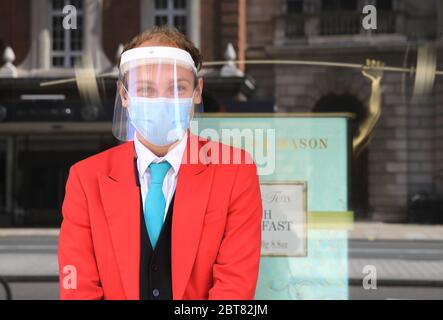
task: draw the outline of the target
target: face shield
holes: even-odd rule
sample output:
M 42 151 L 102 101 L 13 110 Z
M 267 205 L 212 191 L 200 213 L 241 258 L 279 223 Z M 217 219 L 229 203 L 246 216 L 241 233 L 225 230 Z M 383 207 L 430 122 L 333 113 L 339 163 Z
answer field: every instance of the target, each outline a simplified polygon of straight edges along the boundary
M 120 71 L 114 110 L 113 126 L 112 130 L 115 137 L 122 141 L 133 140 L 136 131 L 149 142 L 155 145 L 163 146 L 171 144 L 183 138 L 194 115 L 196 105 L 201 109 L 201 96 L 198 84 L 197 71 L 193 59 L 187 51 L 172 47 L 141 47 L 125 51 L 121 56 Z

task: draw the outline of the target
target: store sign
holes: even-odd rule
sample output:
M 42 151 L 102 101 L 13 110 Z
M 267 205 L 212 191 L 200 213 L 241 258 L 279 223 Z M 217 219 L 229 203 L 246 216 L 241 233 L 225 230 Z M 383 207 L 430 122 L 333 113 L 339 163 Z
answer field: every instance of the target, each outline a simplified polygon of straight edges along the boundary
M 269 182 L 260 184 L 263 208 L 262 231 L 262 256 L 282 256 L 286 257 L 293 256 L 307 256 L 307 231 L 306 182 Z

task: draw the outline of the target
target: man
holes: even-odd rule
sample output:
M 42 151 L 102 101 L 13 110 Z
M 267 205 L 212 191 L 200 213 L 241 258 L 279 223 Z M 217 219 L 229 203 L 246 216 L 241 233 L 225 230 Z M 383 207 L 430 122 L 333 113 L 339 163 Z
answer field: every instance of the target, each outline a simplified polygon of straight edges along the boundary
M 202 102 L 203 80 L 196 76 L 203 60 L 198 49 L 178 31 L 156 28 L 134 38 L 125 48 L 121 58 L 113 127 L 113 134 L 125 143 L 79 162 L 71 167 L 67 183 L 59 241 L 60 292 L 62 299 L 253 299 L 255 291 L 260 258 L 262 205 L 256 167 L 245 151 L 205 140 L 190 133 L 189 126 L 195 107 Z M 235 153 L 240 153 L 240 163 L 234 163 Z M 228 164 L 220 160 L 227 155 L 231 159 Z

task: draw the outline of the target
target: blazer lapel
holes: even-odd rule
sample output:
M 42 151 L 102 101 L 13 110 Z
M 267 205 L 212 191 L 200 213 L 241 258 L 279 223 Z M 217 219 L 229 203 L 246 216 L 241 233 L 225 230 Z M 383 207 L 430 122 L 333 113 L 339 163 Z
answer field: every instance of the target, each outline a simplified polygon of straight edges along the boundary
M 112 241 L 112 247 L 114 251 L 120 273 L 121 278 L 127 299 L 134 300 L 139 300 L 140 247 L 140 192 L 136 182 L 134 163 L 134 158 L 135 154 L 133 142 L 129 142 L 121 146 L 121 152 L 115 152 L 111 161 L 111 172 L 107 175 L 99 174 L 99 183 L 100 193 Z
M 198 247 L 211 186 L 213 174 L 212 166 L 208 166 L 208 162 L 200 159 L 194 156 L 199 154 L 203 143 L 198 141 L 199 137 L 189 134 L 186 148 L 183 157 L 178 176 L 172 220 L 171 259 L 173 295 L 173 299 L 182 299 L 187 284 L 192 270 Z
M 121 278 L 127 299 L 134 300 L 139 299 L 140 261 L 140 194 L 135 175 L 134 158 L 135 154 L 133 142 L 129 142 L 121 146 L 121 152 L 115 152 L 111 161 L 111 170 L 108 175 L 100 174 L 99 179 L 100 193 L 112 241 L 112 245 L 120 272 Z M 205 142 L 199 141 L 199 137 L 189 134 L 187 144 L 177 179 L 172 220 L 171 241 L 171 258 L 173 299 L 181 299 L 183 295 L 191 273 L 196 256 L 212 182 L 213 170 L 206 158 L 200 159 L 198 155 Z

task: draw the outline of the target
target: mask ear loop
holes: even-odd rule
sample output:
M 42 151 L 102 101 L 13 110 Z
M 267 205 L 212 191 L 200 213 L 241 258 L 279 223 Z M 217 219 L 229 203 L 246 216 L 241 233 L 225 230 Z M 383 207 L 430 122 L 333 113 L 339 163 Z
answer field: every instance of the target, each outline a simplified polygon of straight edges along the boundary
M 125 85 L 124 85 L 122 81 L 119 80 L 121 84 L 121 85 L 126 93 L 127 95 L 128 104 L 126 108 L 126 111 L 128 114 L 129 117 L 129 111 L 131 103 L 129 102 L 133 99 L 132 98 L 128 90 Z
M 119 81 L 121 86 L 124 90 L 126 93 L 128 97 L 129 100 L 130 96 L 130 95 L 128 90 L 123 82 L 124 81 L 118 80 Z
M 125 110 L 127 114 L 126 116 L 128 120 L 127 121 L 127 131 L 132 133 L 127 134 L 129 135 L 128 136 L 134 137 L 136 133 L 135 134 L 136 130 L 133 124 L 131 124 L 130 118 L 131 118 L 130 114 L 131 110 L 131 102 L 133 98 L 129 91 L 123 83 L 124 82 L 120 81 L 123 88 L 127 95 L 128 104 Z

